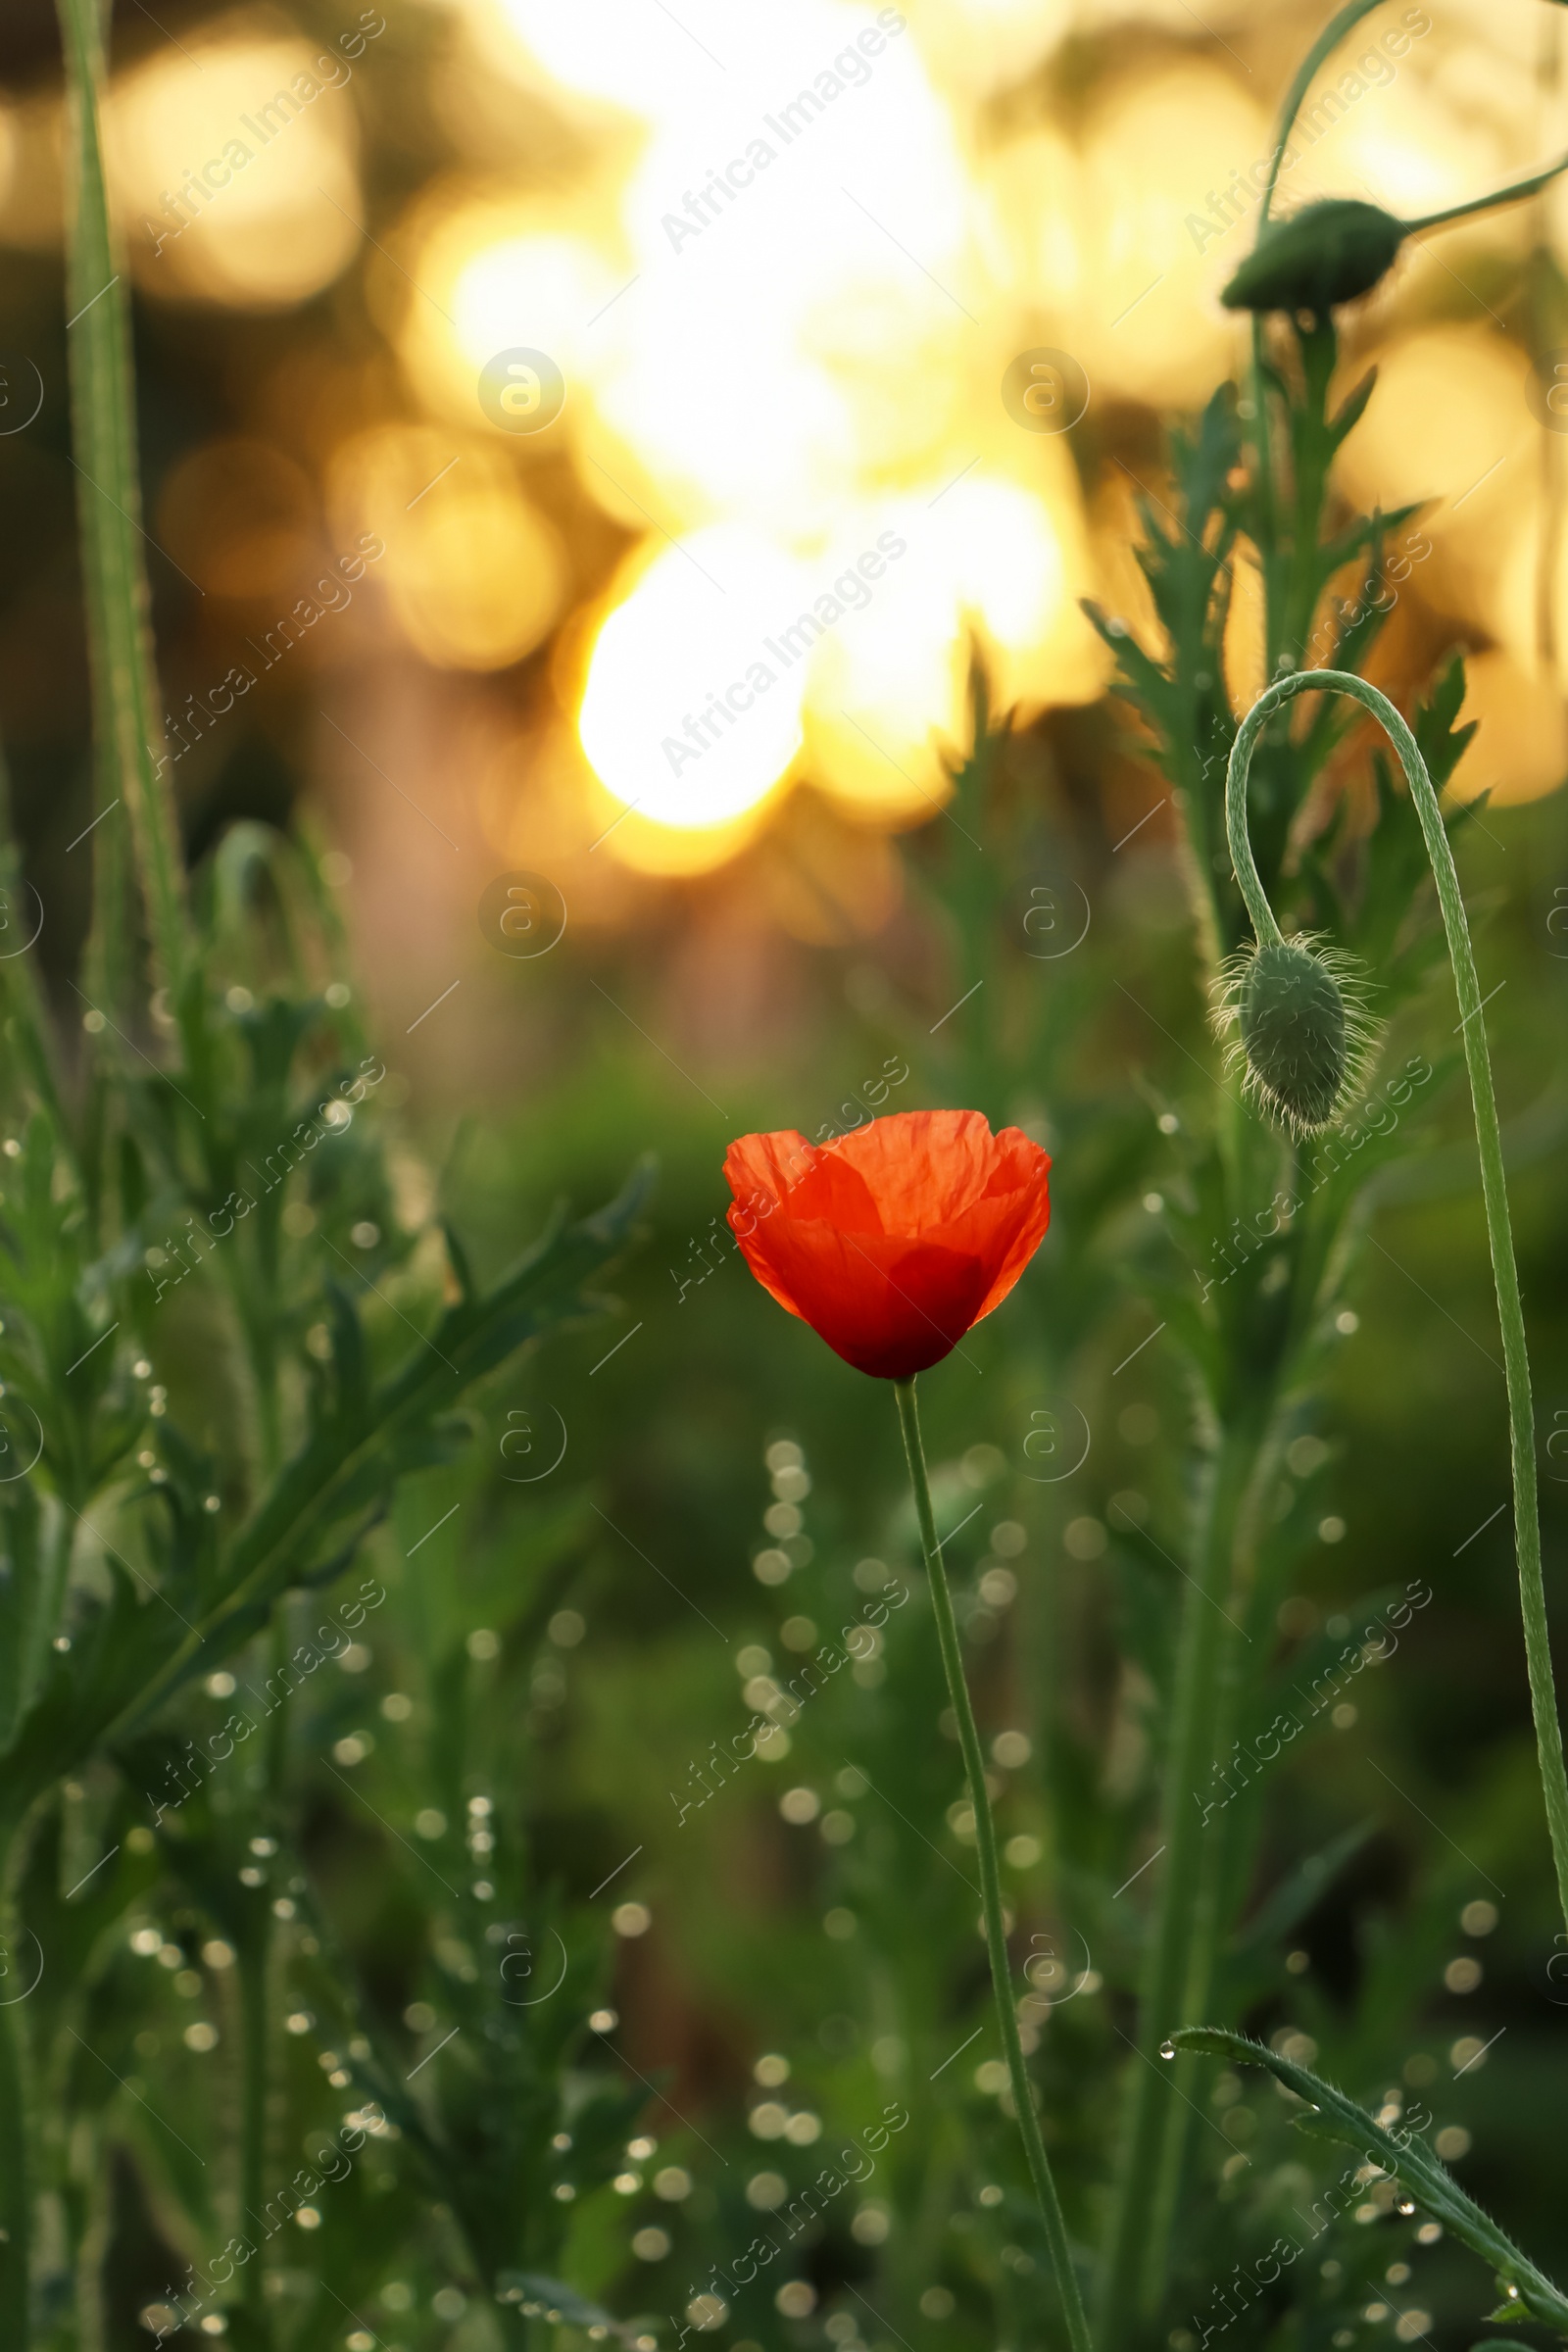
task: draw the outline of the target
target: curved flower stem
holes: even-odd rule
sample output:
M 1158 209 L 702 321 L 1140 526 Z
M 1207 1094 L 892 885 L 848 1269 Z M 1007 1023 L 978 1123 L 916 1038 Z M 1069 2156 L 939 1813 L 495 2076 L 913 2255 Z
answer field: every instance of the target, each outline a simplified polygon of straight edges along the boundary
M 1252 750 L 1262 726 L 1283 704 L 1300 692 L 1337 691 L 1355 699 L 1378 720 L 1396 749 L 1408 783 L 1434 872 L 1455 980 L 1481 1164 L 1482 1187 L 1502 1340 L 1509 1414 L 1515 1536 L 1524 1636 L 1539 1760 L 1560 1902 L 1568 1921 L 1568 1783 L 1555 1690 L 1543 1575 L 1530 1371 L 1493 1077 L 1469 928 L 1451 850 L 1439 802 L 1415 737 L 1394 705 L 1363 678 L 1340 670 L 1314 669 L 1283 676 L 1258 699 L 1241 725 L 1231 756 L 1226 788 L 1227 833 L 1236 875 L 1260 944 L 1281 936 L 1252 858 L 1247 823 L 1247 784 Z
M 995 1998 L 1018 2122 L 1032 2181 L 1037 2195 L 1072 2352 L 1093 2352 L 1088 2323 L 1071 2257 L 1061 2208 L 1041 2134 L 1019 2034 L 1006 1943 L 996 1838 L 979 1737 L 967 1689 L 954 1606 L 936 1532 L 918 1422 L 913 1378 L 894 1382 L 949 1694 L 955 1712 L 974 1817 L 984 1922 Z

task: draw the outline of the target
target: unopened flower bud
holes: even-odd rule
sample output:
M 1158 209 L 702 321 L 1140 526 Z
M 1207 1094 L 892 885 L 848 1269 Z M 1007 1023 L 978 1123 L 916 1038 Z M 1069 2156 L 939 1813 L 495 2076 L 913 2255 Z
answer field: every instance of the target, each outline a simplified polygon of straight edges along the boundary
M 1348 961 L 1304 938 L 1270 942 L 1234 959 L 1225 975 L 1219 1006 L 1220 1026 L 1234 1028 L 1247 1092 L 1299 1134 L 1332 1126 L 1358 1085 L 1373 1033 L 1363 1007 L 1362 993 Z
M 1377 206 L 1359 200 L 1335 198 L 1314 202 L 1264 228 L 1252 253 L 1244 261 L 1221 294 L 1222 303 L 1232 310 L 1308 312 L 1323 318 L 1335 307 L 1366 293 L 1388 272 L 1409 226 Z

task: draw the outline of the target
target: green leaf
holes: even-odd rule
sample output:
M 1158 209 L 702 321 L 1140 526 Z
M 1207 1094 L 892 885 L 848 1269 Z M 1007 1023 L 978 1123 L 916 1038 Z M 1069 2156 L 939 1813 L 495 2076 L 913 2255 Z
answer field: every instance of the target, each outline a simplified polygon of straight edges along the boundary
M 1412 727 L 1436 789 L 1441 793 L 1477 729 L 1478 721 L 1455 725 L 1465 698 L 1467 684 L 1462 656 L 1455 652 L 1427 700 L 1418 706 Z
M 380 1510 L 411 1461 L 429 1462 L 431 1439 L 466 1388 L 543 1331 L 594 1313 L 597 1302 L 585 1287 L 623 1244 L 652 1188 L 652 1164 L 642 1162 L 614 1201 L 574 1225 L 558 1222 L 487 1297 L 464 1298 L 450 1307 L 395 1373 L 374 1390 L 350 1388 L 316 1399 L 317 1417 L 304 1444 L 232 1542 L 221 1567 L 222 1597 L 207 1610 L 114 1728 L 115 1737 L 139 1726 L 184 1682 L 216 1665 L 256 1623 L 256 1614 L 291 1585 L 311 1580 L 324 1553 L 341 1541 L 344 1520 L 363 1510 Z
M 1359 2151 L 1364 2159 L 1397 2180 L 1406 2196 L 1438 2218 L 1493 2269 L 1505 2285 L 1517 2288 L 1520 2300 L 1515 2317 L 1538 2320 L 1568 2335 L 1568 2298 L 1505 2234 L 1466 2193 L 1443 2164 L 1406 2132 L 1403 2144 L 1337 2087 L 1262 2044 L 1237 2033 L 1210 2027 L 1186 2027 L 1172 2033 L 1174 2046 L 1240 2064 L 1259 2065 L 1304 2103 L 1307 2112 L 1294 2119 L 1309 2134 Z
M 176 1000 L 188 951 L 178 826 L 163 750 L 162 699 L 153 666 L 134 409 L 128 270 L 110 218 L 98 118 L 107 76 L 103 18 L 95 0 L 57 0 L 68 91 L 68 305 L 81 328 L 70 340 L 73 435 L 93 688 L 96 787 L 103 811 L 123 798 L 157 958 Z
M 1329 421 L 1329 430 L 1337 447 L 1348 436 L 1364 413 L 1377 381 L 1378 369 L 1374 367 L 1363 376 Z
M 1379 817 L 1367 841 L 1362 898 L 1354 926 L 1347 935 L 1347 944 L 1377 971 L 1388 994 L 1382 1004 L 1384 1012 L 1409 992 L 1427 966 L 1442 953 L 1442 935 L 1435 920 L 1411 925 L 1411 905 L 1426 889 L 1430 869 L 1419 818 L 1408 791 L 1395 784 L 1388 760 L 1381 753 L 1373 761 Z M 1474 724 L 1455 726 L 1466 689 L 1462 660 L 1455 655 L 1412 715 L 1412 729 L 1436 789 L 1441 793 L 1475 731 Z
M 1272 1949 L 1322 1900 L 1348 1862 L 1360 1852 L 1378 1824 L 1370 1819 L 1346 1832 L 1321 1851 L 1311 1854 L 1282 1879 L 1238 1936 L 1235 1949 L 1248 1953 Z
M 167 1601 L 158 1598 L 140 1599 L 123 1563 L 112 1552 L 105 1563 L 111 1589 L 108 1602 L 90 1601 L 81 1610 L 69 1654 L 49 1650 L 39 1692 L 21 1721 L 0 1767 L 0 1802 L 11 1819 L 91 1749 L 106 1725 L 130 1703 L 138 1688 L 162 1666 L 181 1622 Z
M 328 1310 L 332 1348 L 332 1364 L 338 1386 L 338 1407 L 349 1420 L 362 1420 L 369 1409 L 370 1396 L 368 1358 L 361 1320 L 342 1284 L 329 1277 L 324 1285 Z
M 1167 649 L 1164 662 L 1149 656 L 1125 628 L 1086 601 L 1084 612 L 1116 658 L 1120 689 L 1144 717 L 1155 739 L 1154 757 L 1183 818 L 1193 852 L 1190 878 L 1200 891 L 1204 921 L 1213 910 L 1212 950 L 1222 954 L 1242 936 L 1241 901 L 1223 858 L 1223 801 L 1226 764 L 1236 730 L 1225 686 L 1223 643 L 1231 604 L 1232 564 L 1243 502 L 1237 483 L 1242 445 L 1235 387 L 1223 384 L 1214 393 L 1195 426 L 1171 432 L 1169 492 L 1139 499 L 1141 534 L 1136 552 Z
M 0 1496 L 0 1752 L 10 1743 L 17 1721 L 28 1702 L 33 1676 L 28 1667 L 42 1652 L 48 1631 L 42 1623 L 44 1584 L 38 1497 L 30 1482 L 20 1481 L 13 1492 Z
M 133 1137 L 123 1132 L 119 1139 L 118 1165 L 122 1218 L 124 1227 L 135 1226 L 147 1206 L 149 1189 L 144 1160 Z
M 461 1296 L 466 1301 L 472 1299 L 478 1295 L 467 1253 L 451 1220 L 442 1217 L 441 1228 L 450 1264 L 459 1286 Z

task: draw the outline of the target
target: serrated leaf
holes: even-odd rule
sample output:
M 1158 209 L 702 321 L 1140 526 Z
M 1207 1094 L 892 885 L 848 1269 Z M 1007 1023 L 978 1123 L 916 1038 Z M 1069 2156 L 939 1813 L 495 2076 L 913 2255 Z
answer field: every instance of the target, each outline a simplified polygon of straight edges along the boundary
M 1147 704 L 1152 704 L 1171 683 L 1168 673 L 1138 643 L 1125 626 L 1114 627 L 1095 599 L 1087 597 L 1080 600 L 1081 608 L 1099 636 L 1114 656 L 1128 685 L 1136 696 Z
M 315 1580 L 324 1552 L 339 1541 L 344 1518 L 361 1510 L 379 1511 L 392 1483 L 435 1430 L 443 1430 L 451 1408 L 466 1388 L 531 1338 L 595 1311 L 597 1302 L 585 1286 L 624 1242 L 650 1192 L 653 1166 L 645 1160 L 613 1201 L 573 1225 L 559 1221 L 487 1297 L 456 1302 L 391 1376 L 370 1394 L 360 1425 L 349 1429 L 335 1412 L 318 1421 L 223 1555 L 220 1598 L 208 1608 L 133 1699 L 122 1700 L 109 1737 L 121 1737 L 143 1724 L 182 1683 L 216 1665 L 255 1624 L 256 1614 L 291 1585 Z
M 1178 2028 L 1170 2037 L 1176 2047 L 1226 2059 L 1230 2064 L 1262 2066 L 1313 2112 L 1294 2119 L 1310 2136 L 1325 2138 L 1354 2150 L 1399 2181 L 1407 2196 L 1437 2217 L 1521 2295 L 1516 2317 L 1538 2319 L 1568 2335 L 1568 2297 L 1525 2255 L 1467 2194 L 1443 2164 L 1407 2132 L 1403 2145 L 1340 2089 L 1270 2048 L 1235 2032 L 1212 2027 Z
M 1462 656 L 1454 654 L 1428 697 L 1418 705 L 1411 724 L 1436 790 L 1441 794 L 1460 756 L 1475 733 L 1478 722 L 1454 726 L 1466 696 L 1466 680 Z
M 15 1819 L 29 1801 L 90 1750 L 107 1726 L 168 1659 L 183 1621 L 166 1601 L 139 1598 L 130 1575 L 117 1555 L 110 1552 L 105 1563 L 112 1588 L 109 1601 L 85 1603 L 68 1654 L 49 1650 L 38 1692 L 17 1726 L 0 1766 L 0 1800 Z

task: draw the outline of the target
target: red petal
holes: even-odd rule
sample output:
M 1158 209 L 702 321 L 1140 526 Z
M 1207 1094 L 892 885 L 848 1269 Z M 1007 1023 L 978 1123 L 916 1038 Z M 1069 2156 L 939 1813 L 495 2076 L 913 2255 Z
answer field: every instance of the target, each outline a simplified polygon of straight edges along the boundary
M 778 1302 L 807 1322 L 845 1359 L 879 1377 L 906 1377 L 942 1359 L 1013 1287 L 1049 1225 L 1048 1155 L 1015 1128 L 994 1137 L 981 1114 L 964 1111 L 900 1113 L 816 1149 L 795 1131 L 740 1139 L 730 1147 L 724 1167 L 737 1202 L 728 1215 L 752 1270 Z

